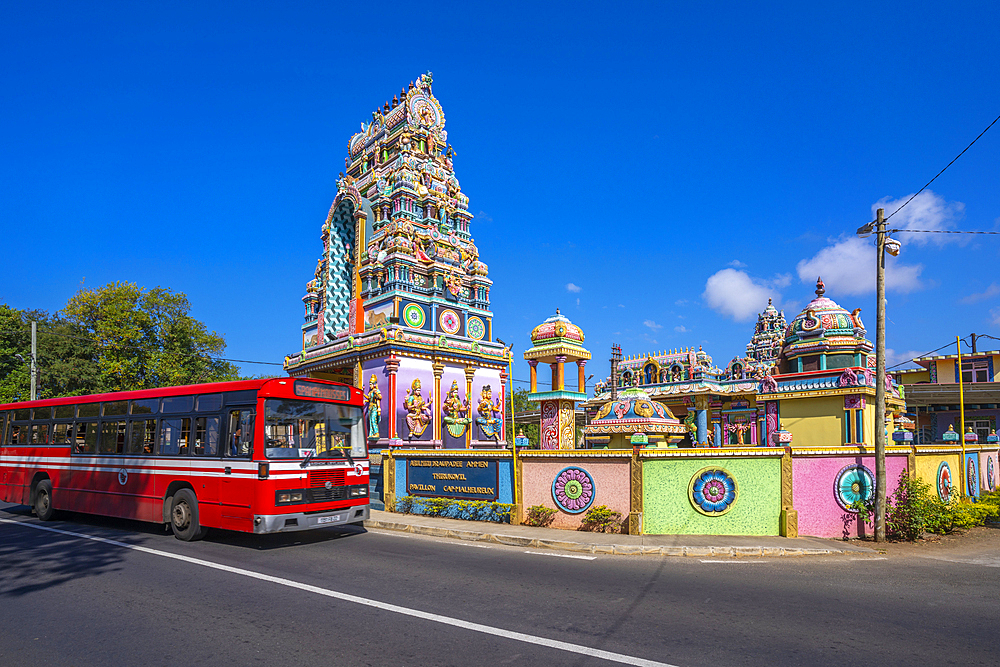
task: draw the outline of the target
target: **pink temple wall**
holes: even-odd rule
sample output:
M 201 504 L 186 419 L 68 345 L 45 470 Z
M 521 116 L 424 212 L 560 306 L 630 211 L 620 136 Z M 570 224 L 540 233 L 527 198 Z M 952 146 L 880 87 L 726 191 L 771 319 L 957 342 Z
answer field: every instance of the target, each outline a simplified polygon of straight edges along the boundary
M 990 492 L 996 490 L 998 480 L 997 477 L 1000 472 L 1000 460 L 998 460 L 998 450 L 980 451 L 979 469 L 980 483 L 980 492 Z M 992 486 L 989 482 L 988 475 L 991 465 L 992 462 Z
M 873 456 L 844 456 L 840 457 L 806 458 L 793 458 L 793 505 L 798 513 L 798 529 L 800 535 L 835 538 L 851 537 L 872 534 L 872 528 L 858 525 L 856 520 L 845 522 L 845 515 L 855 516 L 841 508 L 835 497 L 834 484 L 839 473 L 845 466 L 861 464 L 875 472 L 875 460 Z M 900 473 L 907 468 L 907 456 L 886 456 L 886 492 L 888 497 L 895 491 Z
M 521 459 L 522 501 L 524 512 L 532 505 L 543 505 L 549 508 L 559 508 L 552 496 L 552 484 L 556 477 L 565 467 L 576 467 L 584 470 L 593 477 L 596 494 L 590 508 L 603 505 L 622 513 L 622 521 L 627 522 L 630 504 L 630 470 L 629 459 L 613 460 L 588 459 L 581 457 L 569 457 L 556 460 L 541 460 Z M 555 516 L 550 527 L 572 530 L 578 529 L 586 513 L 572 514 L 559 510 Z

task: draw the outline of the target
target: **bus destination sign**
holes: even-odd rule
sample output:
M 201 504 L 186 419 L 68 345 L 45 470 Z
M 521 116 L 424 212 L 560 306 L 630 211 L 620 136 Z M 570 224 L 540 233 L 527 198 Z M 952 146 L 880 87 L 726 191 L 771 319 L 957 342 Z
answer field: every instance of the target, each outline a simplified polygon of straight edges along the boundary
M 439 497 L 466 500 L 495 501 L 498 497 L 498 464 L 496 460 L 456 458 L 452 459 L 408 459 L 406 466 L 406 490 L 408 495 L 422 497 Z
M 348 387 L 336 385 L 328 385 L 305 381 L 300 381 L 296 380 L 294 384 L 294 392 L 297 396 L 330 400 L 343 401 L 349 401 L 351 393 Z

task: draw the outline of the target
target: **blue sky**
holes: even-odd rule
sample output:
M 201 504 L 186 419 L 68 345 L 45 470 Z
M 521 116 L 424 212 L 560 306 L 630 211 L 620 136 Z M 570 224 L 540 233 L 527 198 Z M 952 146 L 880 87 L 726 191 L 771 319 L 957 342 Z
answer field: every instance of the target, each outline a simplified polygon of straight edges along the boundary
M 849 310 L 859 306 L 874 339 L 874 250 L 852 236 L 881 201 L 886 208 L 915 192 L 1000 114 L 996 69 L 1000 43 L 1000 7 L 994 3 L 668 4 L 551 3 L 472 5 L 333 3 L 4 3 L 0 11 L 4 101 L 0 106 L 0 219 L 7 251 L 0 267 L 0 303 L 57 310 L 76 290 L 122 279 L 187 292 L 195 315 L 227 337 L 229 358 L 278 361 L 299 344 L 303 292 L 320 251 L 319 235 L 346 152 L 347 141 L 376 108 L 425 70 L 434 71 L 434 93 L 444 107 L 458 177 L 476 215 L 471 229 L 491 275 L 495 331 L 522 353 L 532 327 L 559 308 L 586 331 L 597 377 L 607 375 L 610 344 L 618 342 L 627 354 L 702 344 L 720 366 L 742 350 L 769 295 L 792 317 L 811 297 L 817 273 L 823 273 L 828 295 Z M 901 235 L 903 254 L 889 261 L 888 340 L 891 364 L 973 332 L 1000 336 L 1000 236 Z M 995 127 L 892 222 L 902 226 L 990 230 L 1000 228 L 1000 128 Z M 245 365 L 247 373 L 273 372 L 274 367 Z M 528 377 L 522 361 L 514 376 Z

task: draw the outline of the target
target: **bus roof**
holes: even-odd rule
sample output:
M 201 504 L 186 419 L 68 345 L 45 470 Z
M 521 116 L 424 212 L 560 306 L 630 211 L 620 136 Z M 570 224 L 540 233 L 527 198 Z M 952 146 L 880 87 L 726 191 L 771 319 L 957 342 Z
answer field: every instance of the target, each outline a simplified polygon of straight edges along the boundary
M 265 385 L 272 382 L 284 382 L 307 379 L 312 382 L 334 385 L 342 384 L 317 378 L 274 377 L 270 378 L 174 386 L 148 389 L 42 399 L 4 404 L 0 404 L 0 410 L 21 409 L 28 407 L 85 403 L 105 401 L 152 398 L 231 391 L 252 390 L 259 390 Z

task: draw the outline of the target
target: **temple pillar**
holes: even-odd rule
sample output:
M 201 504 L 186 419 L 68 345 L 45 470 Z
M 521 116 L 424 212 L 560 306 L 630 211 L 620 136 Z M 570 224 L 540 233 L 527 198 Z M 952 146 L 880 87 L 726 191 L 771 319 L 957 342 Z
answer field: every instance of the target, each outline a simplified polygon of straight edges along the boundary
M 435 361 L 431 364 L 434 378 L 434 388 L 433 401 L 437 402 L 433 404 L 432 411 L 432 438 L 436 446 L 442 443 L 441 426 L 442 428 L 442 418 L 441 414 L 443 404 L 441 390 L 441 381 L 443 374 L 444 366 L 441 362 Z
M 709 400 L 707 396 L 695 396 L 696 420 L 696 436 L 697 444 L 704 445 L 708 443 L 709 434 L 708 433 L 708 418 Z
M 556 356 L 557 386 L 553 386 L 553 390 L 560 391 L 565 391 L 565 372 L 564 365 L 567 358 L 565 355 L 558 355 Z
M 506 396 L 507 391 L 508 377 L 506 369 L 502 369 L 500 372 L 501 387 L 500 388 L 501 409 L 500 414 L 500 429 L 501 436 L 500 441 L 506 442 L 506 431 L 505 427 L 506 413 L 506 409 L 509 404 L 509 400 Z M 514 428 L 512 425 L 512 439 L 509 444 L 513 446 Z M 513 412 L 511 416 L 513 426 L 515 422 Z
M 578 389 L 579 393 L 586 393 L 586 389 L 585 366 L 588 361 L 584 359 L 580 359 L 576 361 L 578 368 Z
M 391 439 L 398 437 L 396 422 L 397 416 L 396 377 L 399 366 L 399 360 L 392 356 L 385 361 L 385 366 L 388 377 L 388 425 L 387 438 Z
M 350 312 L 353 319 L 349 321 L 349 330 L 353 333 L 361 333 L 365 332 L 363 299 L 361 298 L 362 286 L 360 275 L 362 253 L 366 247 L 366 241 L 365 237 L 367 214 L 360 208 L 355 210 L 354 216 L 355 220 L 355 241 L 353 252 L 354 269 L 352 277 L 352 300 L 350 308 Z
M 467 416 L 470 420 L 466 428 L 465 443 L 467 449 L 471 448 L 471 443 L 474 421 L 472 421 L 473 415 L 472 382 L 476 371 L 475 367 L 465 366 L 466 388 Z
M 713 425 L 714 446 L 717 448 L 724 446 L 723 435 L 723 430 L 720 422 L 714 420 Z
M 537 360 L 529 360 L 530 374 L 530 386 L 529 393 L 537 393 L 537 367 L 538 363 Z
M 558 382 L 558 364 L 556 363 L 549 364 L 551 373 L 551 377 L 550 388 L 553 392 L 557 390 Z

